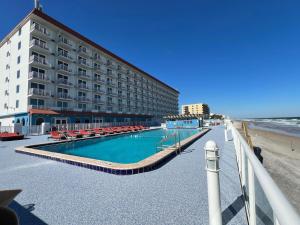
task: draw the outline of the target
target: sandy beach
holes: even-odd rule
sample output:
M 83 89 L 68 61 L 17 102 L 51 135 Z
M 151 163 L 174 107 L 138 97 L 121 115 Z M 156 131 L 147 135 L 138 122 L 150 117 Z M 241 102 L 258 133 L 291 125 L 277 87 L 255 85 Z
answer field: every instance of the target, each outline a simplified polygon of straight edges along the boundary
M 272 177 L 279 187 L 294 206 L 299 213 L 300 211 L 300 138 L 263 130 L 250 128 L 249 130 L 249 134 L 252 138 L 253 146 L 261 148 L 261 154 L 263 158 L 263 164 Z M 234 123 L 239 129 L 240 127 L 240 123 Z

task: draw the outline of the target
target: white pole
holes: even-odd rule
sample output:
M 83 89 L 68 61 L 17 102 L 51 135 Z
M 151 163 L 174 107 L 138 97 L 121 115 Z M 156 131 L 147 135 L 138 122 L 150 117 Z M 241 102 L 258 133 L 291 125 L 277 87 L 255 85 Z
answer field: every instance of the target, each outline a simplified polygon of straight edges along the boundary
M 224 129 L 225 139 L 226 143 L 228 140 L 228 135 L 227 128 L 226 124 Z
M 211 141 L 206 142 L 204 149 L 206 154 L 206 164 L 207 176 L 208 194 L 209 216 L 209 224 L 212 225 L 222 225 L 221 207 L 220 198 L 220 192 L 219 171 L 219 154 L 218 147 L 215 142 L 210 140 Z

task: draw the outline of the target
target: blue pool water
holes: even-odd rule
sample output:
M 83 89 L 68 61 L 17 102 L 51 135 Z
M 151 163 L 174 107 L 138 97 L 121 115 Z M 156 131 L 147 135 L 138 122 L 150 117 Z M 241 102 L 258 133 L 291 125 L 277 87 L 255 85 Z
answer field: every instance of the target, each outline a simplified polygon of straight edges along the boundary
M 169 146 L 175 144 L 175 139 L 174 134 L 177 133 L 177 138 L 179 134 L 181 141 L 199 132 L 197 129 L 183 129 L 173 130 L 155 129 L 157 130 L 146 131 L 109 137 L 106 137 L 61 143 L 41 146 L 37 147 L 37 149 L 66 154 L 107 161 L 119 163 L 134 163 L 142 160 L 154 154 L 160 150 L 159 146 Z

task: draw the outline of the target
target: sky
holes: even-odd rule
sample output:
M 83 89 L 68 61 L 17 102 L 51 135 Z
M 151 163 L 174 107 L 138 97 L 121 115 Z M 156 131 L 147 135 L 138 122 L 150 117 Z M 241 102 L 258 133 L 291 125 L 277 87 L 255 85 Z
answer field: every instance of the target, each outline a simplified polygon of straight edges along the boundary
M 225 114 L 235 118 L 293 116 L 300 116 L 300 1 L 278 0 L 187 0 L 183 1 L 173 0 L 153 0 L 149 1 L 135 0 L 74 0 L 70 1 L 52 0 L 41 0 L 45 13 L 51 16 L 109 50 L 180 91 L 179 104 L 206 103 L 210 106 L 211 112 Z M 33 7 L 33 0 L 2 0 L 0 11 L 0 36 L 1 40 Z

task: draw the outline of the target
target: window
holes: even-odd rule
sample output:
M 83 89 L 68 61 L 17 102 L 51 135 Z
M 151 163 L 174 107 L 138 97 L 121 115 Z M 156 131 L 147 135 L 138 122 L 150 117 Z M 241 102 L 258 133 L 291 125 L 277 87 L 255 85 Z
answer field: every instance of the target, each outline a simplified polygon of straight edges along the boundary
M 19 100 L 16 100 L 16 108 L 19 108 Z
M 10 56 L 10 52 L 8 50 L 6 56 L 9 57 Z
M 18 56 L 17 60 L 17 64 L 19 64 L 21 61 L 21 56 Z
M 18 44 L 18 50 L 22 49 L 21 48 L 21 40 Z
M 16 87 L 16 93 L 19 93 L 20 90 L 20 86 L 18 84 Z
M 17 78 L 20 78 L 20 70 L 18 70 L 17 73 Z
M 21 27 L 18 31 L 18 35 L 20 36 L 22 32 L 22 28 Z

